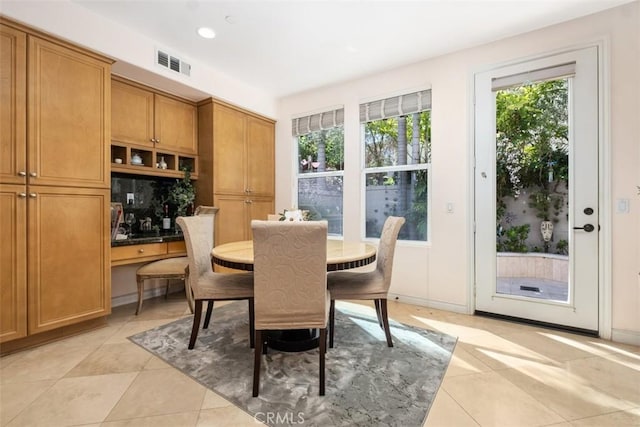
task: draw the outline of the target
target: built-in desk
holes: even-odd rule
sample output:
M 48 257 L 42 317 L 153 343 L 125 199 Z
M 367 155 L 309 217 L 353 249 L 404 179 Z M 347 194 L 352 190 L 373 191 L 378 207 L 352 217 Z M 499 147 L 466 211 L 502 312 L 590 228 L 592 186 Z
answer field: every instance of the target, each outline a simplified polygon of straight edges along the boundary
M 186 256 L 186 249 L 182 233 L 177 234 L 171 233 L 152 235 L 142 235 L 130 239 L 111 241 L 111 266 L 117 266 L 145 262 L 174 257 Z

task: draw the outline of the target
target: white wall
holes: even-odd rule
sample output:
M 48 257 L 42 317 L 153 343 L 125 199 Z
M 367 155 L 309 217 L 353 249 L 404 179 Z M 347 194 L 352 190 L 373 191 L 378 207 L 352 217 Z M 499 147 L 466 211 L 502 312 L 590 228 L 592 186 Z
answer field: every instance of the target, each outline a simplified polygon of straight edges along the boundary
M 472 241 L 471 222 L 473 207 L 471 203 L 472 125 L 471 78 L 474 72 L 505 62 L 536 56 L 578 45 L 600 41 L 605 43 L 605 78 L 610 101 L 605 112 L 607 138 L 604 156 L 607 189 L 601 194 L 606 201 L 602 234 L 605 251 L 605 290 L 610 288 L 611 300 L 603 294 L 611 322 L 610 326 L 605 322 L 602 334 L 616 340 L 640 344 L 640 200 L 635 186 L 640 184 L 640 2 L 634 3 L 520 36 L 429 60 L 365 78 L 280 99 L 276 132 L 277 195 L 276 206 L 278 211 L 294 203 L 293 179 L 295 175 L 294 142 L 291 136 L 290 121 L 292 116 L 338 105 L 345 106 L 345 240 L 360 240 L 362 211 L 360 181 L 360 137 L 358 119 L 358 105 L 361 101 L 430 86 L 432 90 L 432 191 L 431 242 L 426 245 L 399 243 L 391 291 L 407 301 L 464 312 L 473 310 L 472 290 Z M 618 198 L 630 199 L 630 213 L 615 213 L 614 204 Z M 446 203 L 454 203 L 454 213 L 446 213 Z

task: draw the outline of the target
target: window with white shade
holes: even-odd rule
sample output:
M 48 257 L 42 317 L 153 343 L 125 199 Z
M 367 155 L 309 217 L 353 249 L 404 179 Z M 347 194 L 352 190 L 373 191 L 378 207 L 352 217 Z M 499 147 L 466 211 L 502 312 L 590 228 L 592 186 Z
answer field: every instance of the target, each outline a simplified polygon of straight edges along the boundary
M 343 181 L 344 159 L 344 135 L 343 131 L 344 115 L 344 110 L 342 108 L 292 119 L 292 134 L 297 140 L 297 208 L 309 211 L 310 218 L 328 220 L 328 234 L 341 236 L 343 232 Z
M 405 216 L 406 222 L 399 235 L 400 240 L 427 241 L 429 233 L 428 227 L 431 148 L 431 90 L 424 90 L 360 104 L 360 121 L 362 125 L 362 141 L 364 153 L 363 179 L 365 207 L 365 237 L 379 239 L 384 222 L 388 216 Z

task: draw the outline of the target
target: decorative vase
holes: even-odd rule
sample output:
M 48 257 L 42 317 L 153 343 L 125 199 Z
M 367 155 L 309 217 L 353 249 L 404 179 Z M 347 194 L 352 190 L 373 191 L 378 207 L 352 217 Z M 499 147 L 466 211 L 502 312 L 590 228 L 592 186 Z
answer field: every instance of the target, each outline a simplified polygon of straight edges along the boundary
M 164 156 L 160 156 L 159 167 L 161 169 L 167 169 L 167 164 L 164 159 Z

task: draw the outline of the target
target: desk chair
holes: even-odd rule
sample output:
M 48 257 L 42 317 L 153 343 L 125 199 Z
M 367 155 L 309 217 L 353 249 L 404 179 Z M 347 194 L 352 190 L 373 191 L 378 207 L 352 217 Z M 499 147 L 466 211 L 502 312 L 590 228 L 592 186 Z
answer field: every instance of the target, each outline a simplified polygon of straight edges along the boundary
M 218 273 L 213 271 L 211 259 L 211 251 L 213 247 L 213 234 L 214 222 L 211 214 L 186 217 L 179 217 L 175 220 L 184 233 L 189 265 L 188 285 L 193 293 L 195 307 L 192 331 L 188 348 L 193 350 L 199 329 L 202 311 L 203 300 L 209 302 L 205 322 L 205 329 L 208 325 L 215 301 L 228 300 L 238 300 L 247 299 L 249 303 L 250 346 L 254 348 L 254 327 L 253 280 L 253 273 L 229 274 Z
M 188 274 L 187 270 L 188 266 L 188 256 L 177 257 L 153 261 L 142 266 L 136 271 L 136 277 L 138 297 L 138 303 L 135 314 L 138 315 L 142 308 L 143 301 L 144 285 L 145 281 L 151 279 L 166 279 L 165 300 L 168 296 L 170 283 L 172 279 L 183 280 L 187 302 L 191 313 L 194 313 L 194 308 L 193 295 L 186 279 Z M 219 208 L 211 206 L 204 206 L 200 205 L 195 210 L 195 215 L 210 215 L 215 216 Z M 205 322 L 205 330 L 208 325 L 209 322 Z
M 319 395 L 325 395 L 325 375 L 326 331 L 329 313 L 330 296 L 327 290 L 326 278 L 327 240 L 327 222 L 297 222 L 263 221 L 253 220 L 252 224 L 254 255 L 254 270 L 255 332 L 253 396 L 257 397 L 259 393 L 261 355 L 266 348 L 262 333 L 269 330 L 320 329 L 319 350 Z
M 187 273 L 188 261 L 187 257 L 177 257 L 175 258 L 169 258 L 151 262 L 138 268 L 136 272 L 136 277 L 138 296 L 138 303 L 135 314 L 138 315 L 142 308 L 143 300 L 144 284 L 145 280 L 152 279 L 166 279 L 165 299 L 167 298 L 171 279 L 178 279 L 185 282 L 185 291 L 189 308 L 193 314 L 193 299 L 190 290 L 186 281 Z
M 405 222 L 405 218 L 389 216 L 385 222 L 381 234 L 377 255 L 376 269 L 369 272 L 332 272 L 328 274 L 327 281 L 331 295 L 330 312 L 330 330 L 329 347 L 333 348 L 335 316 L 335 300 L 373 300 L 379 324 L 385 333 L 388 346 L 393 347 L 388 319 L 387 306 L 387 296 L 391 281 L 394 255 L 398 235 L 402 226 Z

